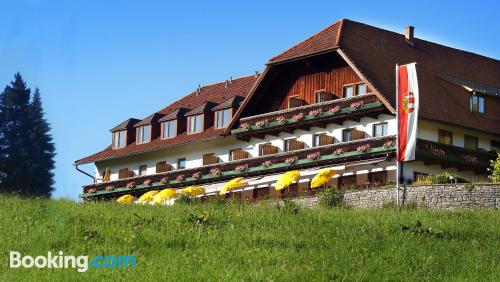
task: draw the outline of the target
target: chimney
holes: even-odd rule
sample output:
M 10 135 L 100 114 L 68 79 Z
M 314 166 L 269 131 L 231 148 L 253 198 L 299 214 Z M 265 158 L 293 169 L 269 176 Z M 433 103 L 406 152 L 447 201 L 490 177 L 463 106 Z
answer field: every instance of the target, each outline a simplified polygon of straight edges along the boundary
M 406 26 L 404 30 L 404 34 L 406 42 L 412 47 L 414 47 L 414 27 L 412 26 Z
M 230 80 L 230 84 L 234 83 L 233 82 L 233 77 L 231 75 L 229 82 Z
M 258 71 L 255 71 L 254 75 L 256 79 L 257 78 L 258 78 L 260 74 Z
M 229 81 L 227 80 L 225 80 L 225 88 L 227 88 L 229 83 Z

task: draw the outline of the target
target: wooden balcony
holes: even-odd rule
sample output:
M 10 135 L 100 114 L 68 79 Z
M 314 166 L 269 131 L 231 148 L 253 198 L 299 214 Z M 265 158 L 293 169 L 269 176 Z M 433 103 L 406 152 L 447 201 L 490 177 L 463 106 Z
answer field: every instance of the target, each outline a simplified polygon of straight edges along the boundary
M 174 188 L 229 180 L 239 176 L 245 177 L 263 175 L 281 172 L 293 169 L 300 169 L 333 164 L 337 164 L 383 158 L 384 159 L 394 156 L 394 136 L 386 136 L 388 137 L 372 138 L 350 142 L 346 142 L 287 152 L 277 153 L 267 155 L 208 165 L 190 169 L 175 170 L 146 176 L 139 176 L 126 179 L 88 185 L 83 187 L 84 193 L 81 197 L 86 198 L 104 199 L 129 193 L 137 195 L 151 189 L 160 189 L 166 187 Z M 236 166 L 247 165 L 248 169 L 244 171 L 236 171 Z M 150 180 L 152 185 L 143 185 L 145 180 Z M 295 163 L 286 163 L 290 159 L 296 159 Z M 221 171 L 216 175 L 211 175 L 214 170 Z M 199 173 L 200 177 L 192 178 L 195 173 Z M 126 188 L 133 182 L 132 187 Z M 370 149 L 365 150 L 368 144 Z
M 260 145 L 260 147 L 259 152 L 260 156 L 266 156 L 268 155 L 277 154 L 279 150 L 278 147 L 274 146 L 270 144 L 262 144 L 264 145 Z
M 266 134 L 277 136 L 281 132 L 286 132 L 293 133 L 293 130 L 298 129 L 308 130 L 311 126 L 316 126 L 325 128 L 327 124 L 332 123 L 341 124 L 347 120 L 352 120 L 358 122 L 361 118 L 366 116 L 376 118 L 380 114 L 386 112 L 386 108 L 373 93 L 348 98 L 338 99 L 274 112 L 243 118 L 239 122 L 239 128 L 233 130 L 230 132 L 242 140 L 248 140 L 252 137 L 263 139 Z
M 232 154 L 231 159 L 232 157 L 232 161 L 235 161 L 249 158 L 249 153 L 247 151 L 239 150 L 234 150 L 230 153 Z
M 156 173 L 160 173 L 167 172 L 172 170 L 172 166 L 164 161 L 162 162 L 158 162 L 156 165 Z
M 473 171 L 477 174 L 483 174 L 487 172 L 487 169 L 490 165 L 490 160 L 496 159 L 496 154 L 482 150 L 473 150 L 455 146 L 442 144 L 435 142 L 422 139 L 418 139 L 417 144 L 416 159 L 422 161 L 427 165 L 440 164 L 443 169 L 454 167 L 461 171 L 469 170 Z
M 335 143 L 335 137 L 324 134 L 323 134 L 319 136 L 319 144 L 317 145 L 321 146 L 333 144 Z
M 301 141 L 295 140 L 288 140 L 284 141 L 287 143 L 286 146 L 285 151 L 291 151 L 300 150 L 305 148 L 305 143 Z
M 121 179 L 130 178 L 134 176 L 134 172 L 127 169 L 120 169 L 118 175 L 119 173 L 118 178 Z

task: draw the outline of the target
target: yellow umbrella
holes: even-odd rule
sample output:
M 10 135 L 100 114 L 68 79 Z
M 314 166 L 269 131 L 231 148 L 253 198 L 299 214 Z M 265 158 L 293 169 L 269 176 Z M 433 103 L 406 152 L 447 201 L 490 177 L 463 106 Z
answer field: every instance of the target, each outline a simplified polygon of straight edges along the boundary
M 328 183 L 331 178 L 336 175 L 336 171 L 334 170 L 329 169 L 325 169 L 321 171 L 316 175 L 312 179 L 310 188 L 312 189 L 320 187 Z
M 157 190 L 153 190 L 145 193 L 135 202 L 138 204 L 145 204 L 150 202 L 154 195 L 155 197 L 155 195 L 160 192 Z
M 122 196 L 117 199 L 117 202 L 121 204 L 126 204 L 131 203 L 134 199 L 134 197 L 132 195 L 128 194 Z
M 188 186 L 188 187 L 181 189 L 177 192 L 180 194 L 186 194 L 189 196 L 193 196 L 200 195 L 205 193 L 205 189 L 203 187 L 199 186 Z
M 110 171 L 108 167 L 107 166 L 103 176 L 103 182 L 107 182 L 110 181 Z
M 154 196 L 152 200 L 152 204 L 154 205 L 158 205 L 163 203 L 168 200 L 176 196 L 176 189 L 170 188 L 168 188 L 161 191 L 155 195 Z
M 289 171 L 285 173 L 279 178 L 278 179 L 274 185 L 276 190 L 281 190 L 286 188 L 298 180 L 300 176 L 300 172 L 297 170 L 292 170 L 294 171 Z
M 225 194 L 228 191 L 243 187 L 244 186 L 248 185 L 244 178 L 242 177 L 237 177 L 226 183 L 219 193 L 221 195 Z

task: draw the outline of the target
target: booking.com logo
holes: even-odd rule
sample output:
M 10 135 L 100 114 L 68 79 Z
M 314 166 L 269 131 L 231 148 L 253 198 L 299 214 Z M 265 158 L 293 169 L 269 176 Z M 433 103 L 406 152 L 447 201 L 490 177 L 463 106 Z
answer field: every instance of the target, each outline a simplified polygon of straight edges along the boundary
M 58 251 L 58 255 L 54 255 L 49 251 L 46 256 L 38 256 L 34 257 L 26 255 L 27 256 L 22 256 L 20 252 L 16 251 L 10 251 L 9 260 L 9 264 L 10 268 L 20 268 L 18 267 L 30 268 L 34 267 L 39 268 L 60 268 L 64 269 L 71 268 L 76 268 L 78 272 L 85 272 L 89 269 L 101 269 L 105 268 L 110 269 L 121 268 L 125 269 L 130 268 L 135 269 L 136 265 L 136 260 L 135 256 L 95 256 L 89 265 L 89 256 L 80 256 L 64 255 L 62 251 Z

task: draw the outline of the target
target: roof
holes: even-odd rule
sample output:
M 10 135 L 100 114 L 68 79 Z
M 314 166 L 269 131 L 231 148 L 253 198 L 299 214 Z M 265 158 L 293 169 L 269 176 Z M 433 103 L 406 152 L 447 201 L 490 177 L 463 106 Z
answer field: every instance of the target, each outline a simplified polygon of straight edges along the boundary
M 187 111 L 188 113 L 188 109 L 181 107 L 179 108 L 174 110 L 160 119 L 159 118 L 158 122 L 162 122 L 172 120 L 177 119 L 183 116 Z
M 134 127 L 144 126 L 145 125 L 149 125 L 153 123 L 157 123 L 160 118 L 164 116 L 163 114 L 158 113 L 154 113 L 152 114 L 134 125 Z
M 186 113 L 185 116 L 188 116 L 203 113 L 210 111 L 214 105 L 214 103 L 210 101 L 208 101 Z
M 288 60 L 306 56 L 330 50 L 337 47 L 343 23 L 344 20 L 340 20 L 308 38 L 269 60 L 269 63 L 275 63 Z
M 438 74 L 438 76 L 449 82 L 462 87 L 471 92 L 481 93 L 489 95 L 496 97 L 500 97 L 500 88 L 485 84 L 484 84 L 477 82 L 468 80 L 450 75 L 446 74 Z
M 230 108 L 234 107 L 238 107 L 240 104 L 244 99 L 244 97 L 240 96 L 235 96 L 230 98 L 224 102 L 212 108 L 213 111 L 218 110 Z
M 217 104 L 222 103 L 235 96 L 239 96 L 246 97 L 257 79 L 256 75 L 251 75 L 239 78 L 233 78 L 231 83 L 226 86 L 225 82 L 216 83 L 202 87 L 200 92 L 194 91 L 157 112 L 165 115 L 161 120 L 169 116 L 175 116 L 187 109 L 194 109 L 204 104 L 209 100 Z M 100 161 L 142 153 L 157 150 L 170 148 L 178 145 L 197 142 L 201 142 L 222 137 L 224 130 L 212 126 L 202 132 L 194 135 L 188 135 L 184 131 L 174 138 L 168 139 L 163 139 L 157 138 L 148 143 L 140 144 L 133 143 L 121 149 L 112 149 L 110 145 L 101 151 L 76 161 L 75 164 L 81 164 Z
M 124 130 L 128 129 L 133 128 L 134 125 L 140 121 L 139 119 L 131 118 L 130 118 L 116 126 L 109 130 L 112 132 L 121 131 L 119 130 Z

